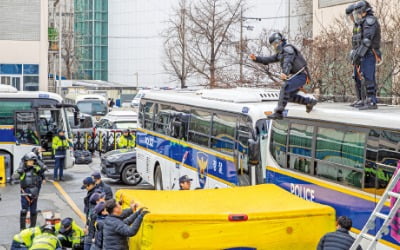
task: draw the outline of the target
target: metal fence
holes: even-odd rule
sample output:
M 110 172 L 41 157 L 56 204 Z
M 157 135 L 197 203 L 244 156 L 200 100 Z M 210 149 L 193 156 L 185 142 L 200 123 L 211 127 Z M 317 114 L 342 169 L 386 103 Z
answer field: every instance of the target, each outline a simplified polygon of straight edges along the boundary
M 105 131 L 107 132 L 99 131 L 98 133 L 94 132 L 80 131 L 75 131 L 73 135 L 73 140 L 74 150 L 85 150 L 89 151 L 93 153 L 97 151 L 100 155 L 109 151 L 117 149 L 117 142 L 123 131 L 112 130 L 114 131 Z

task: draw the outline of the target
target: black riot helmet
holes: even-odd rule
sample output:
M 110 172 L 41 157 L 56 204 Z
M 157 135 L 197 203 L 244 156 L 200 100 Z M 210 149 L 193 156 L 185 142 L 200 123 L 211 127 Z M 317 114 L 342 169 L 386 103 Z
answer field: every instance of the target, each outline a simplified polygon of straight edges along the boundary
M 47 232 L 53 234 L 55 234 L 55 229 L 54 225 L 48 224 L 47 224 L 43 226 L 42 225 L 41 229 L 43 232 Z
M 351 4 L 346 8 L 345 13 L 347 15 L 351 15 L 353 12 L 355 8 L 355 4 Z
M 269 42 L 271 45 L 275 42 L 285 41 L 286 40 L 281 33 L 277 32 L 272 33 L 269 37 Z
M 372 10 L 371 6 L 367 1 L 363 0 L 362 1 L 358 1 L 358 2 L 354 4 L 354 10 L 352 11 L 357 11 L 358 13 L 362 13 L 367 12 Z
M 37 160 L 37 156 L 34 152 L 30 152 L 26 154 L 25 154 L 23 158 L 24 161 L 35 160 Z

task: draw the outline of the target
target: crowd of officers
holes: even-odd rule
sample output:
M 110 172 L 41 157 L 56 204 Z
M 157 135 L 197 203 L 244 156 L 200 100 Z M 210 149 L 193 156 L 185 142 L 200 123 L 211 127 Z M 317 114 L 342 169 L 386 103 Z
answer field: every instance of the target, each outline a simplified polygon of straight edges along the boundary
M 34 148 L 33 151 L 24 156 L 20 165 L 13 175 L 13 179 L 19 179 L 20 183 L 21 197 L 20 228 L 20 233 L 16 234 L 13 238 L 11 249 L 16 250 L 28 249 L 32 250 L 37 249 L 46 249 L 50 250 L 71 248 L 76 250 L 81 249 L 87 250 L 112 249 L 118 250 L 128 249 L 127 239 L 135 235 L 139 229 L 144 217 L 148 212 L 145 207 L 138 209 L 139 205 L 132 201 L 128 209 L 122 210 L 122 201 L 116 201 L 113 197 L 113 193 L 110 186 L 103 182 L 99 172 L 95 172 L 90 176 L 84 179 L 81 189 L 86 189 L 87 193 L 84 199 L 84 210 L 86 218 L 86 224 L 84 228 L 79 227 L 71 218 L 65 218 L 60 222 L 54 225 L 50 224 L 46 224 L 42 226 L 36 226 L 38 212 L 37 211 L 37 204 L 42 183 L 45 181 L 45 172 L 47 168 L 41 159 L 40 152 L 40 148 Z M 27 215 L 29 211 L 30 215 L 30 228 L 26 228 Z

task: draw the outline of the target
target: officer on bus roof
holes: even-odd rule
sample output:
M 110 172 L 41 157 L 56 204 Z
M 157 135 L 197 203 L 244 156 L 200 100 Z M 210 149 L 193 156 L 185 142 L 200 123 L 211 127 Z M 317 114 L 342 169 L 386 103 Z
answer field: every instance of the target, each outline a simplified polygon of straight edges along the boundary
M 309 82 L 310 76 L 307 68 L 307 64 L 304 58 L 298 49 L 294 46 L 288 43 L 281 33 L 273 33 L 269 38 L 269 42 L 273 47 L 276 53 L 275 55 L 264 57 L 256 56 L 252 54 L 248 57 L 255 62 L 267 65 L 271 63 L 281 62 L 280 63 L 282 69 L 281 78 L 284 82 L 281 89 L 279 100 L 274 114 L 268 116 L 269 119 L 283 119 L 283 112 L 288 102 L 293 102 L 306 105 L 306 112 L 311 112 L 313 108 L 317 103 L 317 101 L 314 97 L 304 94 L 304 92 L 300 91 L 305 84 Z
M 382 59 L 380 50 L 381 34 L 380 24 L 375 16 L 374 16 L 371 5 L 366 1 L 360 1 L 355 4 L 353 14 L 354 20 L 360 27 L 355 35 L 355 42 L 356 47 L 351 56 L 352 62 L 355 67 L 355 78 L 357 85 L 361 86 L 361 98 L 363 101 L 357 106 L 360 110 L 371 109 L 377 109 L 377 99 L 376 94 L 377 90 L 376 81 L 376 64 L 381 62 Z

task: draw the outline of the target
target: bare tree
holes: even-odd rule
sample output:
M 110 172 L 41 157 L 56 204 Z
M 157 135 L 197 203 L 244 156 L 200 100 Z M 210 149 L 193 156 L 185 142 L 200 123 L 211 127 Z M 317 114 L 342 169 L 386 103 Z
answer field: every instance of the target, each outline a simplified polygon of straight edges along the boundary
M 187 61 L 187 47 L 188 31 L 186 23 L 187 15 L 187 7 L 186 0 L 179 0 L 178 8 L 174 10 L 175 14 L 169 21 L 169 27 L 164 33 L 165 40 L 164 49 L 167 57 L 167 61 L 164 65 L 165 70 L 175 79 L 178 79 L 180 82 L 180 87 L 185 88 L 187 79 L 192 72 L 192 67 Z
M 206 79 L 210 88 L 216 87 L 222 82 L 222 78 L 225 74 L 223 73 L 225 69 L 237 63 L 224 60 L 224 56 L 233 48 L 233 35 L 232 30 L 234 25 L 240 22 L 240 11 L 244 0 L 200 0 L 193 3 L 190 7 L 187 14 L 188 20 L 188 28 L 190 32 L 191 39 L 188 41 L 187 60 L 196 73 Z

